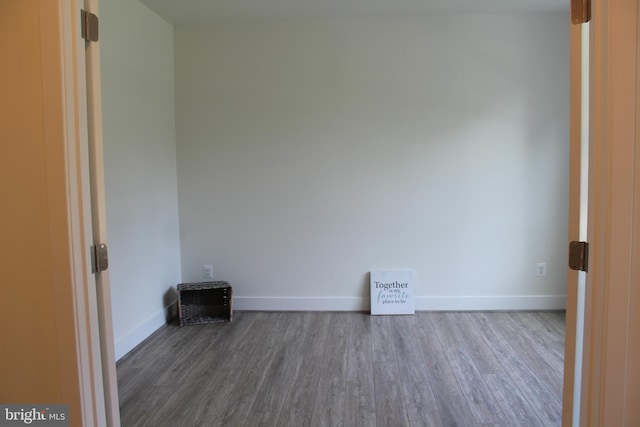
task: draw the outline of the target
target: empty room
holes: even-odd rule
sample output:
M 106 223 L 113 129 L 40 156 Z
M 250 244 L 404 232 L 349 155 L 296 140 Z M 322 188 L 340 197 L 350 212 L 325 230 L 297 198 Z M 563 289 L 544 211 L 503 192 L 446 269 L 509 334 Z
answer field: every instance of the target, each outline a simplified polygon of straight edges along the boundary
M 5 0 L 0 3 L 0 51 L 7 62 L 0 70 L 3 85 L 0 169 L 3 204 L 2 239 L 2 350 L 0 354 L 0 414 L 8 423 L 50 420 L 69 426 L 226 426 L 609 425 L 632 426 L 640 424 L 638 357 L 639 176 L 638 99 L 640 16 L 637 2 L 572 0 L 571 7 L 555 2 L 360 0 L 318 2 L 310 0 L 213 1 L 125 0 L 93 0 Z
M 122 425 L 561 425 L 568 220 L 569 164 L 569 29 L 567 4 L 519 2 L 510 6 L 461 4 L 276 2 L 184 4 L 149 0 L 143 3 L 118 1 L 101 3 L 101 69 L 107 218 L 109 241 L 112 312 Z M 233 322 L 179 327 L 171 318 L 175 315 L 176 284 L 224 280 L 233 287 Z M 415 315 L 370 316 L 371 271 L 405 269 L 413 271 Z

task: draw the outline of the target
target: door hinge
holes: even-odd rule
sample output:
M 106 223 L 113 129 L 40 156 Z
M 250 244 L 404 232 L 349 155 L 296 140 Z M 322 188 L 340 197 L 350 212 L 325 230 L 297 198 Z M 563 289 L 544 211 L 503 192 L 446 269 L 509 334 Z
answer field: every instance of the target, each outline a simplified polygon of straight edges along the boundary
M 569 248 L 569 267 L 573 270 L 588 272 L 588 260 L 589 244 L 586 242 L 571 241 Z
M 106 270 L 108 267 L 108 252 L 106 244 L 98 244 L 91 247 L 92 273 L 97 273 Z
M 589 22 L 591 18 L 591 0 L 571 0 L 571 22 L 574 24 L 580 24 Z
M 81 9 L 81 37 L 88 41 L 94 42 L 98 41 L 99 35 L 99 21 L 98 17 L 94 14 Z

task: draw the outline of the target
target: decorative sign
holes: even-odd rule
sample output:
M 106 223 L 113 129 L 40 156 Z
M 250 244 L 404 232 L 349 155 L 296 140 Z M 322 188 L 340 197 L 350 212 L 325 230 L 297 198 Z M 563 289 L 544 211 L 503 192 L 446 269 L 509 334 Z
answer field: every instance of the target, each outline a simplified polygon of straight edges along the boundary
M 415 274 L 415 270 L 376 270 L 370 272 L 371 304 L 371 315 L 398 314 L 415 314 L 415 309 L 414 288 Z

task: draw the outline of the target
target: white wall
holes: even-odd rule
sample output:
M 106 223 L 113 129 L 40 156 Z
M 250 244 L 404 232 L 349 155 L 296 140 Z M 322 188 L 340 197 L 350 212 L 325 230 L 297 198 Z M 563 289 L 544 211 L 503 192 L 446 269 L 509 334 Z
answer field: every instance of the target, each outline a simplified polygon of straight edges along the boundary
M 503 16 L 441 16 L 413 18 L 260 21 L 227 23 L 175 29 L 177 138 L 182 268 L 184 281 L 201 280 L 202 264 L 213 263 L 216 277 L 232 282 L 236 308 L 319 309 L 366 309 L 368 305 L 368 271 L 380 268 L 414 268 L 417 274 L 417 309 L 486 308 L 561 308 L 566 290 L 566 254 L 568 174 L 568 25 L 566 16 Z M 535 276 L 535 263 L 547 262 L 547 277 Z
M 181 279 L 176 167 L 173 36 L 173 27 L 136 0 L 110 0 L 100 3 L 101 53 L 107 217 L 116 358 L 120 357 L 165 323 L 166 309 L 175 299 L 175 286 Z

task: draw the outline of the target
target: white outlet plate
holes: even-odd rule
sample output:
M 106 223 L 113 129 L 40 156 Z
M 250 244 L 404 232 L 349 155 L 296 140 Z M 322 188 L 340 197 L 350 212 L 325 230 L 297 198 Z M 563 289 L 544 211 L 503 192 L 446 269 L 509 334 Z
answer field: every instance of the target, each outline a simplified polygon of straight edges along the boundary
M 203 279 L 213 279 L 213 266 L 211 265 L 203 265 L 202 274 Z
M 542 262 L 544 263 L 537 263 L 536 266 L 536 276 L 540 277 L 545 276 L 546 276 L 547 271 L 547 267 L 546 263 Z

